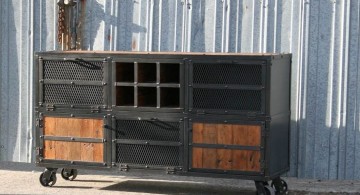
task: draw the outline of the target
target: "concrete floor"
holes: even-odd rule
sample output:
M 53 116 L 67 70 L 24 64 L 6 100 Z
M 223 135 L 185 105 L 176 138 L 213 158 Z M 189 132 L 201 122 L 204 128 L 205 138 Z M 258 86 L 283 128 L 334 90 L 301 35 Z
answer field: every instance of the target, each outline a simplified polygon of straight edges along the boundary
M 0 162 L 0 194 L 86 194 L 90 195 L 95 194 L 127 194 L 131 195 L 148 194 L 191 195 L 207 195 L 211 194 L 232 195 L 232 194 L 251 195 L 255 194 L 255 187 L 253 181 L 230 179 L 199 178 L 195 177 L 182 177 L 170 175 L 152 175 L 147 172 L 143 173 L 122 173 L 102 171 L 79 170 L 79 174 L 75 181 L 64 181 L 58 172 L 57 177 L 57 183 L 52 187 L 42 187 L 39 182 L 39 178 L 42 168 L 36 167 L 32 164 L 24 163 L 20 163 Z M 301 195 L 310 194 L 360 194 L 360 181 L 328 181 L 306 180 L 301 180 L 294 178 L 284 178 L 287 182 L 289 186 L 289 194 Z

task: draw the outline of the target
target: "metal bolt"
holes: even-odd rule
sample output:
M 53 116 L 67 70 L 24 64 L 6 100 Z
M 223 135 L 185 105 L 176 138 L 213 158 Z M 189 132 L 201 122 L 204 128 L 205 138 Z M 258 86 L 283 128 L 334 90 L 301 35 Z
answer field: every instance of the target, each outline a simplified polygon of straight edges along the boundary
M 107 164 L 105 163 L 102 164 L 105 166 L 107 166 Z
M 69 115 L 72 117 L 74 117 L 74 114 Z
M 106 142 L 108 141 L 105 139 L 103 139 L 104 144 Z
M 69 106 L 72 108 L 74 108 L 74 105 Z
M 70 137 L 72 138 L 70 139 L 74 141 L 76 139 L 74 137 Z
M 75 162 L 73 161 L 71 161 L 71 164 L 75 164 Z
M 149 168 L 149 166 L 145 166 L 145 168 Z
M 73 85 L 74 85 L 74 82 L 73 81 L 69 82 Z
M 105 82 L 102 83 L 104 87 L 106 85 L 108 84 Z
M 117 141 L 115 139 L 111 141 L 114 143 Z

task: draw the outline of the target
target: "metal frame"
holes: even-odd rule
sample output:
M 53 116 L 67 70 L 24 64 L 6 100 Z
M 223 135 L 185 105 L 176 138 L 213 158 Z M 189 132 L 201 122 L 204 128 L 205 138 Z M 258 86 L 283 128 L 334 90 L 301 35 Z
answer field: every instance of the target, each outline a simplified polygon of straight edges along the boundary
M 73 58 L 65 58 L 49 56 L 45 55 L 41 55 L 39 58 L 37 74 L 38 76 L 38 92 L 37 101 L 39 106 L 42 107 L 44 106 L 50 108 L 48 111 L 53 111 L 56 109 L 64 109 L 68 110 L 69 109 L 73 110 L 80 109 L 89 109 L 93 110 L 98 113 L 100 108 L 107 109 L 109 104 L 109 96 L 111 92 L 111 87 L 109 84 L 110 75 L 109 77 L 109 63 L 111 62 L 111 58 L 81 58 L 81 56 Z M 103 63 L 103 81 L 96 81 L 74 80 L 48 80 L 44 79 L 44 68 L 43 70 L 44 64 L 44 60 L 59 61 L 86 61 L 85 60 L 94 62 L 95 61 Z M 103 95 L 102 100 L 103 98 L 103 103 L 98 105 L 81 105 L 59 104 L 48 104 L 44 102 L 44 84 L 51 84 L 58 85 L 62 84 L 72 86 L 70 85 L 79 86 L 103 86 Z
M 50 159 L 44 159 L 43 155 L 44 141 L 47 140 L 61 141 L 72 142 L 84 142 L 99 143 L 103 143 L 103 163 L 88 162 L 84 162 L 80 161 L 79 165 L 93 165 L 91 164 L 98 165 L 102 164 L 111 165 L 111 142 L 108 140 L 111 140 L 111 128 L 109 131 L 110 123 L 110 116 L 105 114 L 80 114 L 76 115 L 76 117 L 72 114 L 51 112 L 43 113 L 39 112 L 36 118 L 36 126 L 35 139 L 37 151 L 36 158 L 36 163 L 42 164 L 44 162 L 52 162 L 56 164 L 65 164 L 63 165 L 75 164 L 71 162 L 77 162 L 73 161 Z M 43 134 L 44 130 L 43 117 L 60 117 L 65 118 L 96 119 L 102 119 L 104 124 L 103 131 L 103 138 L 84 138 L 78 137 L 56 136 L 49 136 Z
M 54 160 L 43 159 L 38 154 L 35 161 L 38 166 L 57 168 L 79 168 L 121 170 L 125 171 L 132 170 L 146 170 L 164 171 L 181 175 L 188 175 L 206 177 L 249 179 L 260 181 L 267 181 L 280 176 L 287 171 L 289 167 L 270 173 L 269 165 L 272 160 L 268 154 L 270 145 L 268 145 L 272 121 L 270 100 L 271 88 L 270 81 L 272 66 L 276 65 L 278 59 L 290 59 L 292 55 L 240 55 L 236 54 L 222 55 L 183 53 L 100 52 L 40 52 L 35 55 L 34 79 L 35 113 L 37 121 L 35 136 L 36 145 L 39 154 L 43 145 L 43 140 L 52 140 L 80 142 L 104 142 L 104 163 Z M 261 147 L 224 145 L 201 144 L 191 143 L 191 125 L 194 121 L 209 122 L 224 122 L 234 124 L 255 124 L 262 125 L 261 134 Z M 194 146 L 214 148 L 241 149 L 260 151 L 261 167 L 261 172 L 240 171 L 205 169 L 191 169 L 191 148 Z M 253 112 L 233 110 L 201 110 L 192 108 L 192 88 L 236 89 L 251 90 L 261 90 L 261 112 Z M 254 86 L 245 85 L 193 84 L 193 63 L 219 64 L 219 63 L 259 65 L 260 61 L 262 68 L 262 85 Z M 116 139 L 116 119 L 133 120 L 151 120 L 156 118 L 173 122 L 181 122 L 180 134 L 181 138 L 181 143 L 139 140 L 126 140 Z M 177 167 L 159 166 L 152 166 L 133 164 L 122 165 L 116 162 L 116 143 L 120 143 L 179 146 L 180 150 L 180 160 L 181 166 Z M 98 139 L 76 138 L 56 136 L 42 136 L 42 123 L 40 119 L 45 116 L 92 118 L 105 117 L 104 139 Z M 104 81 L 78 81 L 66 80 L 52 81 L 43 79 L 43 60 L 73 60 L 77 58 L 100 61 L 104 62 Z M 98 86 L 103 85 L 103 104 L 87 106 L 67 105 L 44 105 L 43 100 L 44 84 L 91 85 Z M 156 83 L 137 83 L 137 63 L 134 64 L 134 82 L 116 82 L 116 62 L 140 62 L 156 64 Z M 161 87 L 167 87 L 180 88 L 180 108 L 159 108 L 159 95 Z M 166 83 L 160 83 L 160 73 L 159 69 L 161 63 L 179 63 L 180 73 L 180 80 L 178 84 Z M 137 87 L 156 87 L 156 107 L 136 107 Z M 134 87 L 134 106 L 116 106 L 116 86 L 125 86 Z
M 207 169 L 202 169 L 192 168 L 191 164 L 192 160 L 192 147 L 199 146 L 197 147 L 208 148 L 228 149 L 251 150 L 256 151 L 260 151 L 260 164 L 261 168 L 260 172 L 253 172 L 260 175 L 264 175 L 266 171 L 266 156 L 265 152 L 266 138 L 266 121 L 254 121 L 234 119 L 229 118 L 227 119 L 220 116 L 220 117 L 213 116 L 212 118 L 204 117 L 196 117 L 189 119 L 188 136 L 189 140 L 188 141 L 188 167 L 188 171 L 205 172 L 207 173 L 213 171 L 214 173 L 221 172 L 231 173 L 238 174 L 250 173 L 251 175 L 255 175 L 248 171 L 233 171 L 229 170 Z M 252 124 L 261 126 L 261 139 L 260 146 L 250 146 L 234 145 L 212 144 L 208 144 L 192 143 L 192 124 L 195 122 L 210 123 L 219 124 L 217 123 L 230 124 L 250 125 Z M 219 119 L 222 118 L 223 120 Z
M 121 143 L 125 144 L 144 145 L 168 146 L 175 147 L 179 147 L 179 165 L 174 167 L 183 168 L 185 162 L 184 149 L 184 135 L 185 129 L 184 131 L 185 126 L 184 119 L 179 117 L 150 117 L 152 115 L 148 113 L 148 117 L 140 117 L 137 115 L 132 115 L 128 112 L 126 115 L 122 114 L 122 115 L 117 114 L 112 117 L 112 144 L 113 142 L 112 151 L 112 165 L 117 165 L 115 166 L 121 167 L 122 163 L 117 163 L 117 149 L 116 144 Z M 178 122 L 180 126 L 179 134 L 179 138 L 180 142 L 167 141 L 145 140 L 120 139 L 116 139 L 116 131 L 117 129 L 116 124 L 116 120 L 132 120 L 136 121 L 140 120 L 149 121 L 155 121 L 174 122 Z M 126 163 L 126 165 L 132 168 L 141 168 L 146 167 L 144 168 L 155 167 L 170 167 L 165 165 L 163 166 L 145 165 Z M 156 113 L 152 113 L 155 115 L 156 116 Z
M 261 59 L 256 58 L 243 60 L 241 57 L 228 57 L 223 59 L 219 59 L 215 61 L 206 59 L 206 60 L 202 59 L 194 60 L 189 61 L 188 78 L 188 104 L 189 106 L 188 111 L 195 114 L 199 113 L 222 114 L 253 115 L 259 116 L 264 115 L 268 113 L 266 105 L 266 92 L 267 85 L 269 78 L 267 75 L 269 71 L 267 67 L 269 66 L 269 62 L 267 60 Z M 193 93 L 193 88 L 216 89 L 229 89 L 252 90 L 261 91 L 261 111 L 236 110 L 211 109 L 197 109 L 193 107 L 193 99 L 192 101 Z M 238 64 L 243 66 L 260 65 L 262 66 L 262 85 L 258 85 L 224 84 L 198 84 L 193 82 L 193 70 L 194 64 L 207 64 L 211 65 L 222 64 Z

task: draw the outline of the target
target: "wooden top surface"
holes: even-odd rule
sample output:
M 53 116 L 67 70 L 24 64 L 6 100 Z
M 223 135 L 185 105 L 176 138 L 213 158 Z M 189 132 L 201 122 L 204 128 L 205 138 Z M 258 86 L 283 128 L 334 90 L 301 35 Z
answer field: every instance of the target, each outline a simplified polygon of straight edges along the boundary
M 72 50 L 70 51 L 49 51 L 49 53 L 55 53 L 76 54 L 138 54 L 145 55 L 143 54 L 156 55 L 203 55 L 210 56 L 217 55 L 224 56 L 267 56 L 282 55 L 286 55 L 289 53 L 224 53 L 204 52 L 151 52 L 131 51 L 97 51 L 77 50 Z M 39 52 L 42 53 L 47 53 L 45 52 Z

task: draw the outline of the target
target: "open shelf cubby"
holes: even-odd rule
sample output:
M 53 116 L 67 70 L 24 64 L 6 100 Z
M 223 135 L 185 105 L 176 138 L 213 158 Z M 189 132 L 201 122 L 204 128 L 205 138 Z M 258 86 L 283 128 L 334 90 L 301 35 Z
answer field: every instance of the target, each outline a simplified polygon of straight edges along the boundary
M 137 88 L 138 92 L 138 107 L 157 107 L 157 88 L 155 87 L 139 87 Z
M 157 75 L 157 68 L 156 63 L 138 63 L 138 83 L 156 83 Z
M 134 106 L 134 87 L 124 86 L 117 86 L 116 89 L 116 106 Z
M 117 62 L 116 65 L 116 82 L 134 82 L 134 63 L 124 62 Z
M 180 106 L 180 88 L 175 88 L 163 87 L 165 88 L 160 88 L 160 107 L 164 107 L 179 108 Z
M 160 66 L 160 83 L 179 83 L 180 81 L 180 64 L 172 63 L 161 63 Z

